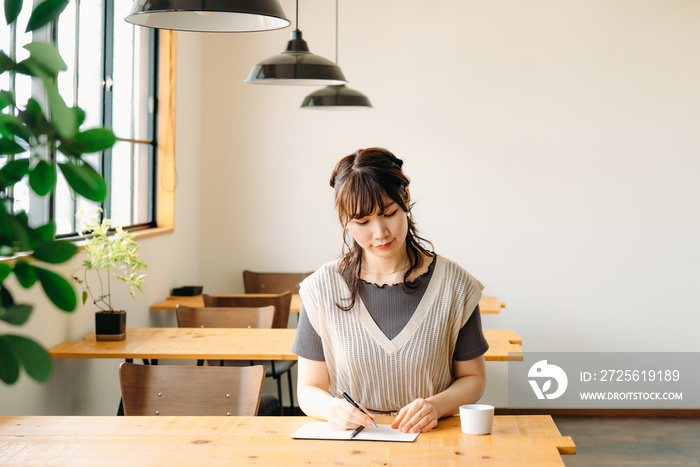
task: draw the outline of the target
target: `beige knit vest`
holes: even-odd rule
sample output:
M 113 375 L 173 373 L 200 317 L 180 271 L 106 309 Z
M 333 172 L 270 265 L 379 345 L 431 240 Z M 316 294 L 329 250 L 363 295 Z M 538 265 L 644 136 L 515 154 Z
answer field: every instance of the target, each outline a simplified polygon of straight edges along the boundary
M 339 273 L 337 261 L 325 265 L 301 283 L 300 294 L 311 324 L 321 338 L 330 380 L 329 392 L 336 397 L 341 397 L 341 392 L 345 391 L 370 410 L 385 412 L 396 412 L 417 398 L 427 398 L 448 388 L 453 383 L 452 359 L 459 331 L 478 304 L 483 286 L 460 266 L 438 255 L 432 278 L 414 314 L 401 332 L 390 341 L 376 324 L 359 297 L 351 311 L 342 311 L 335 305 L 350 296 L 349 289 Z

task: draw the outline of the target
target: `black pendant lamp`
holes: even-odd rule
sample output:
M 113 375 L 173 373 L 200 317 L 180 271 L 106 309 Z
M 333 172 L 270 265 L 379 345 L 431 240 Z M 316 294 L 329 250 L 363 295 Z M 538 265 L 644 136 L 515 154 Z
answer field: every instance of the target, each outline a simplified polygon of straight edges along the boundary
M 364 109 L 373 107 L 368 97 L 360 92 L 343 85 L 331 85 L 316 91 L 306 96 L 301 106 L 302 108 L 313 109 L 327 109 L 331 110 L 358 109 Z
M 372 108 L 369 98 L 362 93 L 343 85 L 329 85 L 306 96 L 302 103 L 301 108 L 310 109 L 343 110 L 363 109 Z M 336 0 L 336 64 L 338 61 L 338 0 Z
M 347 82 L 342 71 L 338 65 L 332 61 L 320 56 L 312 54 L 298 27 L 298 0 L 296 4 L 296 22 L 297 26 L 293 32 L 284 52 L 264 60 L 254 66 L 245 82 L 253 84 L 301 85 L 332 85 L 343 84 Z
M 128 22 L 136 25 L 154 28 L 198 32 L 250 32 L 280 29 L 288 26 L 292 23 L 287 19 L 281 6 L 277 0 L 135 0 L 130 13 L 124 18 Z

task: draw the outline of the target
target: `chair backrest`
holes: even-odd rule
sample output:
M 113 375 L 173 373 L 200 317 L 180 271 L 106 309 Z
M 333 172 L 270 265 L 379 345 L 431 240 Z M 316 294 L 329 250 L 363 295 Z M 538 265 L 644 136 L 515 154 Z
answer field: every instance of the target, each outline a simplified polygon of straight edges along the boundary
M 313 272 L 297 273 L 276 273 L 256 272 L 245 270 L 243 271 L 244 287 L 246 293 L 280 293 L 288 291 L 297 294 L 299 293 L 299 283 Z
M 241 294 L 213 295 L 203 294 L 204 307 L 256 307 L 275 306 L 275 313 L 272 328 L 287 328 L 292 294 L 290 291 L 278 294 Z
M 176 311 L 178 327 L 224 328 L 271 328 L 272 326 L 276 307 L 272 306 L 249 308 L 251 307 L 191 307 L 184 305 L 177 305 Z
M 125 415 L 137 415 L 246 416 L 256 415 L 260 401 L 265 373 L 264 366 L 226 367 L 143 365 L 122 362 L 119 369 L 119 374 L 123 404 Z

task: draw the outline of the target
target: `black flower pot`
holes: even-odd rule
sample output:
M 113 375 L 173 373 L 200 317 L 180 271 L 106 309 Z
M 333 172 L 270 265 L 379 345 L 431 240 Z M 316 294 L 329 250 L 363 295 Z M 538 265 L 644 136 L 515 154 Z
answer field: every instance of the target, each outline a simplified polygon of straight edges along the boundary
M 117 341 L 124 340 L 126 336 L 126 311 L 107 312 L 101 311 L 95 313 L 96 341 Z

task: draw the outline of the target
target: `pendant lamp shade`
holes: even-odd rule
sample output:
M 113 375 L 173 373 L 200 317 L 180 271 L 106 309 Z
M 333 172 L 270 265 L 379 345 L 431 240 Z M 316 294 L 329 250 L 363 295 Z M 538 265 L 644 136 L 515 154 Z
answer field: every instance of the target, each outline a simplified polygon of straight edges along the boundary
M 332 109 L 343 110 L 362 109 L 373 108 L 368 97 L 360 92 L 343 85 L 331 85 L 307 95 L 302 103 L 301 108 L 312 109 Z
M 292 32 L 291 37 L 284 52 L 264 60 L 254 66 L 245 82 L 255 84 L 304 85 L 313 85 L 317 86 L 343 84 L 347 82 L 343 73 L 339 66 L 332 61 L 317 55 L 312 54 L 309 50 L 308 44 L 303 40 L 301 31 L 297 29 Z
M 291 22 L 287 19 L 281 6 L 277 0 L 135 0 L 130 13 L 124 18 L 128 22 L 136 25 L 154 28 L 198 32 L 249 32 L 279 29 L 289 26 Z

